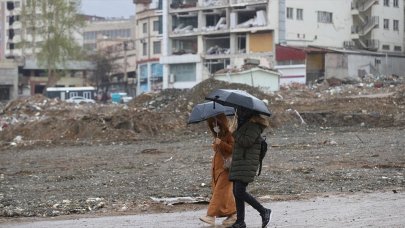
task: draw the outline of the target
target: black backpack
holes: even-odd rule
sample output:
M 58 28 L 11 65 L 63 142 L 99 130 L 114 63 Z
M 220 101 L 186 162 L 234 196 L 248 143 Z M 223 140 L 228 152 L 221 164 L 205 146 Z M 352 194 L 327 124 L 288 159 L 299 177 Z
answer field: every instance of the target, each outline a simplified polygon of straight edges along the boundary
M 258 176 L 260 176 L 262 167 L 262 162 L 264 158 L 266 155 L 268 149 L 268 145 L 266 141 L 266 137 L 260 136 L 261 145 L 260 154 L 260 158 L 259 156 L 260 162 L 259 170 L 258 172 Z

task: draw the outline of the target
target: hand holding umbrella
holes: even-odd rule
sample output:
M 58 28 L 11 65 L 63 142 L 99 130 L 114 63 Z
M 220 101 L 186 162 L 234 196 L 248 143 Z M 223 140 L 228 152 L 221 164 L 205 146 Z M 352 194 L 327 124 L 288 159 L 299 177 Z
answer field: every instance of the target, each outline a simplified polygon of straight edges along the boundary
M 211 117 L 213 117 L 222 113 L 223 113 L 228 116 L 234 115 L 236 113 L 235 112 L 234 108 L 230 107 L 223 106 L 219 104 L 214 104 L 214 101 L 204 103 L 195 105 L 190 115 L 188 120 L 188 124 L 198 123 L 202 121 L 206 120 Z

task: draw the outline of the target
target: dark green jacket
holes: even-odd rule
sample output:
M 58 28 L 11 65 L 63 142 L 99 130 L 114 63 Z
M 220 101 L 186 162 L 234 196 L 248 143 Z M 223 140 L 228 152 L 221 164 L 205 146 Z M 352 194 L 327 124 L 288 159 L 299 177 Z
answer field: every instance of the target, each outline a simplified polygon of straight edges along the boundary
M 260 136 L 265 128 L 268 126 L 268 122 L 263 118 L 259 116 L 254 116 L 237 130 L 233 134 L 235 141 L 232 158 L 232 162 L 230 170 L 229 179 L 231 181 L 240 181 L 245 183 L 249 183 L 253 181 L 257 171 L 259 164 L 260 149 L 261 147 Z

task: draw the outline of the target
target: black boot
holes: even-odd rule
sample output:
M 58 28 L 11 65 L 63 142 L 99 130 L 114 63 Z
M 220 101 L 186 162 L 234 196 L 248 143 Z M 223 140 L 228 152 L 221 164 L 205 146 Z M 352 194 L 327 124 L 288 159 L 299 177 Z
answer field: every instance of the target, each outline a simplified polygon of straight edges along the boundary
M 265 209 L 265 211 L 261 214 L 262 220 L 262 228 L 268 227 L 267 226 L 270 221 L 271 217 L 271 209 Z
M 240 222 L 236 222 L 230 227 L 233 228 L 246 228 L 246 225 L 244 221 Z

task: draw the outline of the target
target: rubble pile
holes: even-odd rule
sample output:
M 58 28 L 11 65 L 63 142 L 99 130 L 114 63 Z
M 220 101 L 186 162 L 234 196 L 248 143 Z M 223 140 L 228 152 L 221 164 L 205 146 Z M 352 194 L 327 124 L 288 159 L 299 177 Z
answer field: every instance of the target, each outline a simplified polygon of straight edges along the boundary
M 212 79 L 206 80 L 189 89 L 168 89 L 159 93 L 143 94 L 137 97 L 126 105 L 118 104 L 72 104 L 56 99 L 50 99 L 40 95 L 13 100 L 3 107 L 0 118 L 0 143 L 9 145 L 9 143 L 28 145 L 43 143 L 109 143 L 128 142 L 159 134 L 169 136 L 174 132 L 186 132 L 201 131 L 199 126 L 188 126 L 186 123 L 193 106 L 204 101 L 204 97 L 212 91 L 219 88 L 244 90 L 253 95 L 267 101 L 273 114 L 270 120 L 273 128 L 289 126 L 297 127 L 305 124 L 327 126 L 351 126 L 384 127 L 405 125 L 405 107 L 404 103 L 405 85 L 402 78 L 392 76 L 372 82 L 371 80 L 353 84 L 335 83 L 331 86 L 327 81 L 311 86 L 296 84 L 281 87 L 280 91 L 274 92 L 264 92 L 257 88 L 243 84 L 229 83 Z
M 207 209 L 203 203 L 210 196 L 211 184 L 210 166 L 212 159 L 212 137 L 205 123 L 186 125 L 188 115 L 195 104 L 204 102 L 204 97 L 212 91 L 219 88 L 244 90 L 261 99 L 266 99 L 273 114 L 270 120 L 272 127 L 267 129 L 271 148 L 263 163 L 263 173 L 251 187 L 258 196 L 272 200 L 287 199 L 302 199 L 317 194 L 367 192 L 386 190 L 400 192 L 405 186 L 403 171 L 405 167 L 404 153 L 405 99 L 405 84 L 387 80 L 330 85 L 327 81 L 311 86 L 296 84 L 289 85 L 276 92 L 264 92 L 257 88 L 209 79 L 188 90 L 169 89 L 155 94 L 142 94 L 127 104 L 72 104 L 56 99 L 49 99 L 40 95 L 14 100 L 0 107 L 0 184 L 0 219 L 21 219 L 18 217 L 45 217 L 80 214 L 105 215 L 115 215 L 157 212 L 169 212 L 173 210 L 196 210 L 197 205 Z

